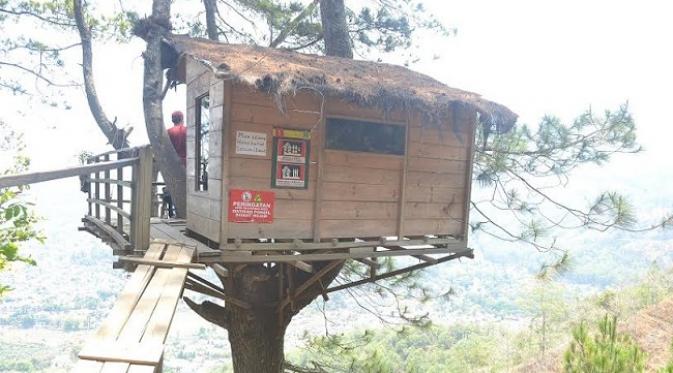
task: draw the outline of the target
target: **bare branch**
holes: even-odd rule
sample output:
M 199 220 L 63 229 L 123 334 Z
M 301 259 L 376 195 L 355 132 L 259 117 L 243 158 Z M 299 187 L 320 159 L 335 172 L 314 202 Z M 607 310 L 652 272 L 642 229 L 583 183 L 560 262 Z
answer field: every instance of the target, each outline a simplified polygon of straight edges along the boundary
M 16 16 L 30 16 L 39 20 L 55 25 L 65 27 L 74 27 L 77 25 L 72 23 L 63 21 L 63 20 L 46 17 L 43 16 L 34 12 L 23 10 L 10 9 L 4 8 L 0 8 L 0 13 L 10 14 Z
M 38 79 L 43 81 L 48 84 L 55 87 L 77 87 L 80 85 L 76 83 L 57 83 L 46 77 L 39 72 L 15 63 L 0 61 L 0 65 L 16 68 L 23 71 L 28 73 L 34 76 Z
M 276 48 L 285 41 L 290 34 L 294 31 L 301 21 L 310 15 L 315 9 L 319 1 L 317 0 L 313 0 L 310 4 L 305 7 L 300 14 L 296 16 L 293 20 L 291 20 L 279 34 L 270 44 L 270 48 Z

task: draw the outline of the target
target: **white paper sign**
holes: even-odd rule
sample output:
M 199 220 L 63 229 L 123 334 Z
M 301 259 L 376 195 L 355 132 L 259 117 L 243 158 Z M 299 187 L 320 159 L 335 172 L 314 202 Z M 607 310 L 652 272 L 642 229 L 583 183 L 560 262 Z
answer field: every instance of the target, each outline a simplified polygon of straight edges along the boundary
M 267 142 L 267 136 L 265 133 L 242 131 L 237 131 L 236 140 L 236 154 L 260 156 L 266 156 Z

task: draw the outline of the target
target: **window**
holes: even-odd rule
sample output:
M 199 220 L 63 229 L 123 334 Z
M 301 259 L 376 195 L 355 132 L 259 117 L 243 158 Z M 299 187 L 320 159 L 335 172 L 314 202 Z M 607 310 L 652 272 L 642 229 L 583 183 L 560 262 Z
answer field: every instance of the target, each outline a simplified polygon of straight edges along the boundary
M 195 179 L 196 177 L 195 188 L 196 191 L 208 191 L 208 174 L 207 169 L 209 157 L 209 132 L 210 128 L 209 107 L 209 96 L 207 94 L 196 99 L 195 132 Z
M 405 155 L 405 127 L 400 125 L 396 125 L 362 121 L 349 119 L 332 118 L 328 118 L 326 124 L 326 148 L 338 150 L 379 153 L 382 154 Z

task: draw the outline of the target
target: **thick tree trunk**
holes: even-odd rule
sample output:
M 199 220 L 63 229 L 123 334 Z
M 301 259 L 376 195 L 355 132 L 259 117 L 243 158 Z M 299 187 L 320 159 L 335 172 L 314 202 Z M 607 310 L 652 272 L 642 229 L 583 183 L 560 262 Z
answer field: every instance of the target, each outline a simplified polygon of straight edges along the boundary
M 218 27 L 217 27 L 215 15 L 217 11 L 217 5 L 216 0 L 203 0 L 205 10 L 206 20 L 206 29 L 208 37 L 211 40 L 218 41 L 219 39 Z
M 288 264 L 278 263 L 272 267 L 255 264 L 229 267 L 229 276 L 220 278 L 224 286 L 223 290 L 229 300 L 225 301 L 225 307 L 206 301 L 198 305 L 189 298 L 185 298 L 187 305 L 206 320 L 227 329 L 231 346 L 233 367 L 236 373 L 282 373 L 285 362 L 284 355 L 284 337 L 286 329 L 293 317 L 322 293 L 322 289 L 330 284 L 339 273 L 343 265 L 343 261 L 313 263 L 316 273 L 306 273 Z
M 235 307 L 231 307 L 229 314 L 230 319 L 228 334 L 231 347 L 233 368 L 236 373 L 278 373 L 283 371 L 284 359 L 284 337 L 287 326 L 286 321 L 279 321 L 278 314 L 274 308 L 250 311 Z
M 127 138 L 128 134 L 125 130 L 118 128 L 114 122 L 110 121 L 104 112 L 98 98 L 95 86 L 93 74 L 93 57 L 91 35 L 91 30 L 85 19 L 85 11 L 81 0 L 74 0 L 74 15 L 81 42 L 82 54 L 82 67 L 85 92 L 90 110 L 97 124 L 112 146 L 116 149 L 125 148 L 129 146 Z
M 160 171 L 171 195 L 176 208 L 177 217 L 186 217 L 186 173 L 164 127 L 163 110 L 163 71 L 161 61 L 161 49 L 162 37 L 170 32 L 170 0 L 153 0 L 152 16 L 146 22 L 146 34 L 144 35 L 147 45 L 144 55 L 143 103 L 146 127 L 152 150 Z
M 320 9 L 323 32 L 325 43 L 325 54 L 331 56 L 337 56 L 349 58 L 353 58 L 352 46 L 348 30 L 344 0 L 320 0 Z

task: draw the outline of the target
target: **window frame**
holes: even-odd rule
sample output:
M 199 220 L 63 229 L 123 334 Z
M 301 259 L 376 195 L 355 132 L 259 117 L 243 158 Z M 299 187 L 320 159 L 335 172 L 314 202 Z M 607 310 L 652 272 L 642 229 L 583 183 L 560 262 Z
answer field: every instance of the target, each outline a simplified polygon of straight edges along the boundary
M 201 144 L 202 142 L 202 133 L 201 129 L 202 123 L 202 102 L 204 98 L 210 99 L 210 94 L 207 92 L 196 97 L 194 102 L 195 102 L 194 108 L 195 112 L 195 124 L 194 122 L 195 134 L 194 138 L 195 144 L 195 148 L 194 160 L 195 164 L 194 189 L 196 193 L 208 193 L 208 179 L 206 179 L 205 188 L 201 191 L 201 162 L 202 156 L 201 152 L 202 148 Z M 208 110 L 210 110 L 210 102 L 208 102 Z M 209 141 L 210 130 L 207 139 Z
M 377 156 L 392 157 L 398 157 L 403 158 L 407 156 L 408 150 L 408 134 L 409 128 L 408 123 L 397 121 L 389 121 L 378 119 L 338 115 L 328 115 L 325 116 L 324 123 L 324 128 L 325 132 L 323 136 L 323 146 L 326 151 L 331 151 L 348 152 L 365 154 Z M 329 147 L 328 144 L 328 123 L 330 119 L 346 120 L 360 122 L 369 123 L 379 125 L 384 125 L 402 127 L 402 154 L 392 153 L 386 153 L 373 151 L 344 149 Z

